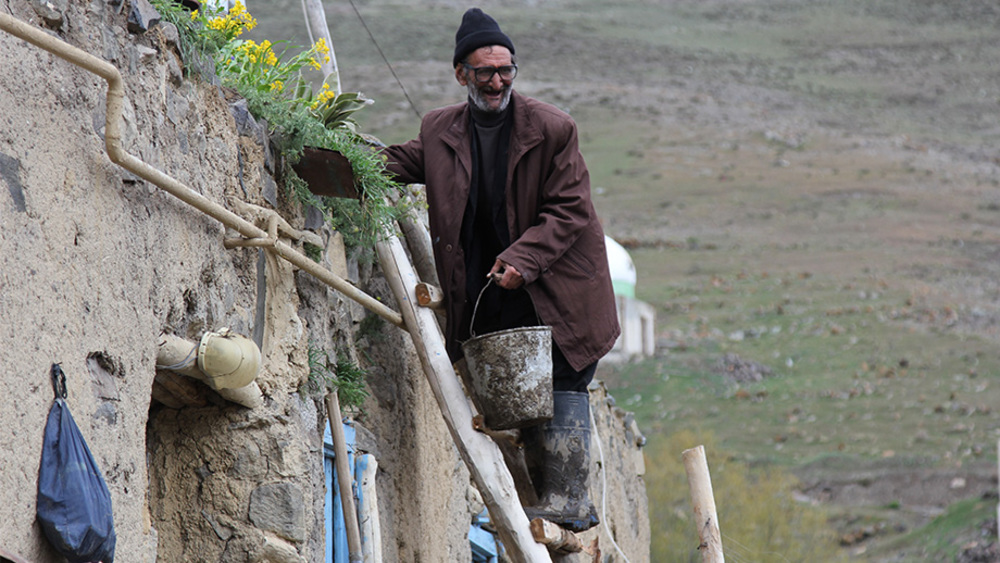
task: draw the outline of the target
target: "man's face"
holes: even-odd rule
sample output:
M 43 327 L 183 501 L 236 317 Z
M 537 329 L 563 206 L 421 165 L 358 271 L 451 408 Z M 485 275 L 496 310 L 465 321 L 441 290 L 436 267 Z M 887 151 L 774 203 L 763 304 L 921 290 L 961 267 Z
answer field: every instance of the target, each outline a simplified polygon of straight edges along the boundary
M 495 72 L 486 82 L 477 81 L 475 69 L 510 67 L 513 63 L 512 56 L 507 47 L 499 46 L 486 46 L 478 49 L 468 56 L 465 64 L 461 64 L 455 69 L 457 81 L 468 89 L 470 98 L 475 106 L 484 112 L 497 113 L 502 112 L 509 104 L 512 88 L 513 76 L 508 80 L 502 79 L 499 72 Z

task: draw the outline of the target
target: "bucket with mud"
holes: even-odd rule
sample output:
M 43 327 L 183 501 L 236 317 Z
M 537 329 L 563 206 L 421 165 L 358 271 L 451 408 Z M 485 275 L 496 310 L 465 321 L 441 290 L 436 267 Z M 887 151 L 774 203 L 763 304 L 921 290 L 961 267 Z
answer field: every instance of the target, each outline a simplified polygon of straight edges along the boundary
M 461 345 L 466 359 L 474 402 L 481 412 L 486 427 L 493 430 L 504 430 L 521 428 L 538 424 L 550 419 L 553 415 L 551 340 L 551 329 L 547 325 L 503 330 L 473 337 Z M 474 321 L 478 298 L 473 314 Z

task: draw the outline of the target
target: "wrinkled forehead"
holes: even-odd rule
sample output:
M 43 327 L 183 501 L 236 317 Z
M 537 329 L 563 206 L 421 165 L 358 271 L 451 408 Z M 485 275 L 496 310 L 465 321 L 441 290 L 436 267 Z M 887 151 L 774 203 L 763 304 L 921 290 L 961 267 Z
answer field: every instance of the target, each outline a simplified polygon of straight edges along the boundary
M 512 64 L 513 61 L 512 56 L 508 48 L 498 45 L 481 47 L 472 52 L 467 58 L 468 64 L 475 67 L 488 66 L 503 66 Z

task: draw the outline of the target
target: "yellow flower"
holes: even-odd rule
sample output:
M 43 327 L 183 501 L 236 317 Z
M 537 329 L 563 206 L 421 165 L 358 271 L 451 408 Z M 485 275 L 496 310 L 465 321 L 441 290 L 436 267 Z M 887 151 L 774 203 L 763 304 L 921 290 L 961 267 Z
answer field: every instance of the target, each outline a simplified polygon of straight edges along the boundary
M 257 22 L 247 10 L 243 4 L 237 1 L 227 17 L 231 18 L 240 27 L 237 33 L 242 33 L 244 27 L 251 30 L 257 26 Z
M 311 106 L 312 109 L 316 109 L 320 106 L 325 104 L 336 97 L 335 91 L 330 90 L 329 84 L 324 84 L 323 89 L 316 97 Z
M 321 69 L 321 64 L 315 59 L 310 59 L 310 63 L 309 63 L 314 69 L 319 70 Z
M 247 40 L 238 47 L 237 50 L 238 54 L 251 60 L 252 61 L 255 56 L 256 49 L 257 47 L 254 41 L 250 40 Z
M 275 92 L 273 91 L 281 92 L 283 89 L 283 82 L 279 80 L 280 81 L 275 81 L 270 84 L 270 91 Z
M 211 18 L 208 22 L 208 27 L 213 30 L 221 32 L 230 39 L 241 36 L 245 29 L 252 29 L 257 26 L 257 21 L 248 13 L 242 3 L 237 2 L 235 6 L 224 16 Z
M 191 14 L 190 16 L 192 20 L 194 20 L 198 18 L 198 10 L 194 10 Z
M 330 50 L 324 38 L 319 38 L 316 42 L 313 48 L 317 53 L 324 54 L 329 54 Z
M 328 63 L 331 61 L 331 57 L 328 55 L 327 54 L 324 58 L 324 60 L 327 64 Z
M 272 51 L 268 51 L 265 61 L 265 63 L 271 66 L 275 66 L 276 65 L 278 61 L 276 56 Z

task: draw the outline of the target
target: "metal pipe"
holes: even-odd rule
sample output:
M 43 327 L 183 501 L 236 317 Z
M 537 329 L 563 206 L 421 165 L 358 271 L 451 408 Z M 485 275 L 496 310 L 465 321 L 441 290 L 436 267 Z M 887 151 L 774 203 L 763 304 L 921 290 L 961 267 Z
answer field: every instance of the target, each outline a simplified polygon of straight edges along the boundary
M 109 63 L 21 21 L 5 13 L 0 13 L 0 29 L 10 33 L 106 80 L 108 84 L 105 130 L 105 147 L 111 161 L 159 187 L 184 202 L 250 239 L 267 239 L 268 233 L 222 206 L 210 200 L 168 175 L 156 169 L 125 151 L 121 145 L 121 136 L 124 94 L 123 80 L 118 69 Z M 401 315 L 283 242 L 275 240 L 273 244 L 266 245 L 271 251 L 362 305 L 398 327 L 406 328 Z
M 157 368 L 194 378 L 204 382 L 217 393 L 225 399 L 249 408 L 256 408 L 263 404 L 263 394 L 257 382 L 253 381 L 241 387 L 231 388 L 219 387 L 213 383 L 213 378 L 199 367 L 198 357 L 199 351 L 199 343 L 194 343 L 173 335 L 162 334 L 158 343 L 157 362 Z
M 247 217 L 251 217 L 255 220 L 259 220 L 265 217 L 269 222 L 269 226 L 271 220 L 277 221 L 278 230 L 283 233 L 289 238 L 311 244 L 320 247 L 324 245 L 322 237 L 319 235 L 310 231 L 302 231 L 294 229 L 277 211 L 261 207 L 244 201 L 239 199 L 233 199 L 230 204 L 240 215 Z

